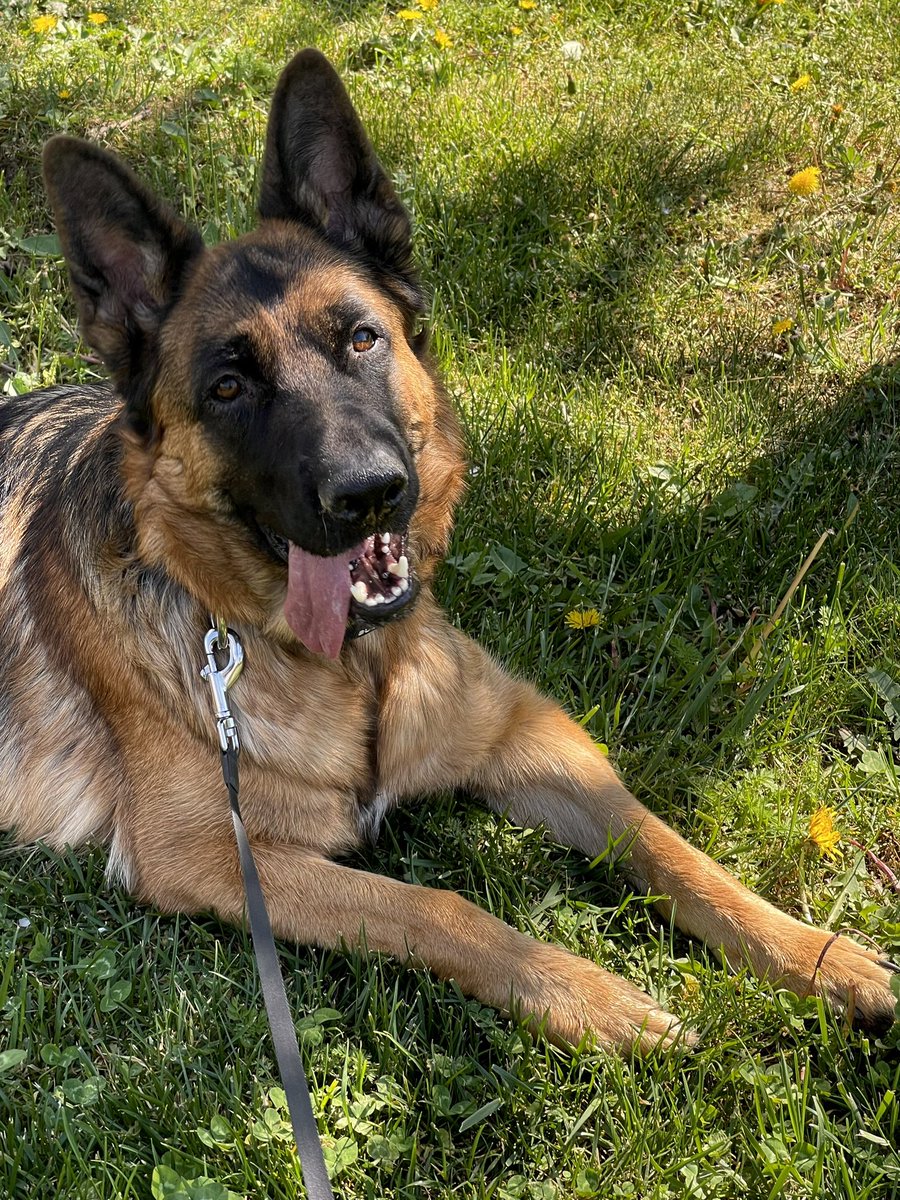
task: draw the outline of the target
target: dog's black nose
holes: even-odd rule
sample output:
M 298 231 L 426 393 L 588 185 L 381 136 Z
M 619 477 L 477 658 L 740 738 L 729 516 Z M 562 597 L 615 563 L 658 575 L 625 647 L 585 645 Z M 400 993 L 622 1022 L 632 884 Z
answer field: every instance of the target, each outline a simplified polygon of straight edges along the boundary
M 373 522 L 377 523 L 391 514 L 401 503 L 406 495 L 409 480 L 406 471 L 398 465 L 342 474 L 323 483 L 318 488 L 319 496 L 323 509 L 331 515 L 345 521 L 360 523 Z

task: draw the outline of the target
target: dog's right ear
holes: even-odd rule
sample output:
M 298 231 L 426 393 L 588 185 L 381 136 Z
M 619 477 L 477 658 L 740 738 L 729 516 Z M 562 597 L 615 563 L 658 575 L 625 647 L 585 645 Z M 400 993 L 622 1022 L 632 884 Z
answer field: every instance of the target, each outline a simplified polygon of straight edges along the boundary
M 201 237 L 151 193 L 118 157 L 81 139 L 61 135 L 52 138 L 45 146 L 43 157 L 44 177 L 77 303 L 83 337 L 101 355 L 117 387 L 126 397 L 134 384 L 165 313 L 176 296 L 188 268 L 203 250 Z M 133 413 L 138 422 L 147 414 Z

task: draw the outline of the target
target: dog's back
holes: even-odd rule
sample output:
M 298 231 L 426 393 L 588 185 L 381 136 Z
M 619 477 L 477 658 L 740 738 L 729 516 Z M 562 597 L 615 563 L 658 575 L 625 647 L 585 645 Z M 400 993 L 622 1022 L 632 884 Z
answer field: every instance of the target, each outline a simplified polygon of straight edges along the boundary
M 120 403 L 106 386 L 55 387 L 8 400 L 0 408 L 0 624 L 0 827 L 13 829 L 22 842 L 42 838 L 58 847 L 108 835 L 117 766 L 115 749 L 80 667 L 79 643 L 85 635 L 84 604 L 98 586 L 97 555 L 115 540 L 115 529 L 127 526 L 129 515 L 119 480 L 120 442 L 111 426 Z

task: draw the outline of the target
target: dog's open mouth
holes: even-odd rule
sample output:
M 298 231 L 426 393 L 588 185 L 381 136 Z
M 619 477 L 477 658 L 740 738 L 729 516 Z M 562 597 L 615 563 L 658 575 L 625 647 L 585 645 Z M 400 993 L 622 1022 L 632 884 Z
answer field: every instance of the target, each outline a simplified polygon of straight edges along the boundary
M 329 557 L 315 556 L 268 529 L 262 529 L 274 555 L 288 564 L 288 591 L 284 609 L 285 618 L 298 639 L 311 651 L 336 659 L 348 632 L 358 633 L 369 626 L 387 621 L 400 614 L 414 597 L 416 587 L 410 564 L 407 532 L 385 532 L 371 535 L 360 545 L 347 552 Z
M 359 609 L 368 610 L 384 606 L 385 616 L 389 609 L 401 608 L 410 592 L 411 584 L 406 534 L 382 533 L 368 537 L 363 545 L 362 553 L 349 562 L 350 590 L 352 600 Z M 365 616 L 379 616 L 366 610 Z

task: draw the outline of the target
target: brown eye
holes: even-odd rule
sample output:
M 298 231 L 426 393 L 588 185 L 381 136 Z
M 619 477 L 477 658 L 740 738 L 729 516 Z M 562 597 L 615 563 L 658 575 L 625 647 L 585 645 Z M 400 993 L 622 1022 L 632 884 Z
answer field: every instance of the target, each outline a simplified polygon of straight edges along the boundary
M 354 351 L 358 353 L 366 352 L 372 348 L 377 340 L 377 336 L 374 331 L 367 327 L 361 327 L 355 331 L 352 337 L 352 346 Z
M 217 399 L 225 401 L 231 401 L 237 398 L 241 394 L 242 386 L 239 380 L 232 376 L 226 376 L 219 380 L 214 389 L 214 394 Z

